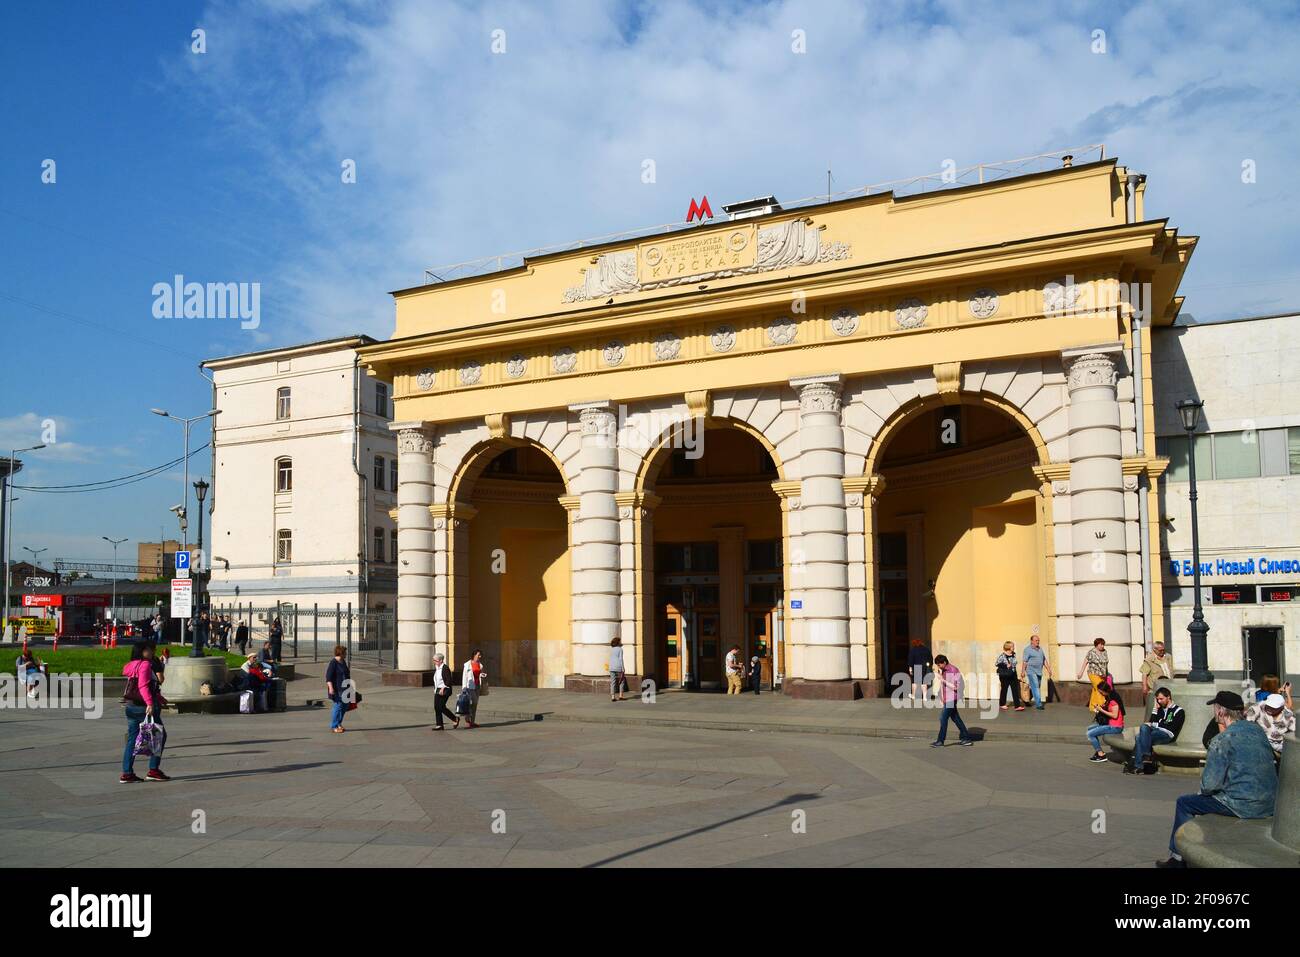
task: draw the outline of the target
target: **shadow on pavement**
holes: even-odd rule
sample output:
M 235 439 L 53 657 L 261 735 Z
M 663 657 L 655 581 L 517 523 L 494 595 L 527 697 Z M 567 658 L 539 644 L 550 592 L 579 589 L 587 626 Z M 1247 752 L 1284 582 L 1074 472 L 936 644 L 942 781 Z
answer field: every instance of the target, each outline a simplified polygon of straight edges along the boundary
M 808 793 L 791 795 L 773 804 L 686 832 L 680 835 L 657 842 L 598 861 L 587 864 L 586 868 L 600 867 L 617 861 L 716 829 L 720 827 L 793 804 L 805 803 L 819 799 L 819 795 Z

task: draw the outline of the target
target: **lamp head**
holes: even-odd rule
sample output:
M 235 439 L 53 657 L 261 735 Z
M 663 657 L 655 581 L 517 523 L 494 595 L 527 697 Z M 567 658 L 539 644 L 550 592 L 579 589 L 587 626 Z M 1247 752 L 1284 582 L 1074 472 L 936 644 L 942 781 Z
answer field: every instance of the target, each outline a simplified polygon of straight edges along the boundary
M 1183 399 L 1178 402 L 1177 406 L 1185 431 L 1190 433 L 1195 431 L 1199 424 L 1204 402 L 1191 399 Z

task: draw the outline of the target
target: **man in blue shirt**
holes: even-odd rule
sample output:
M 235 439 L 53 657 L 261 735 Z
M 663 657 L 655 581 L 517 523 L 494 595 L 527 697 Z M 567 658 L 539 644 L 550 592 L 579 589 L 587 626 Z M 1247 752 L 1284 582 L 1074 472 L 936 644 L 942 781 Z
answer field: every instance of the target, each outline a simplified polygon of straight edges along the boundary
M 1041 685 L 1044 674 L 1051 677 L 1051 667 L 1045 652 L 1041 647 L 1040 636 L 1036 633 L 1031 636 L 1029 644 L 1023 649 L 1020 667 L 1021 677 L 1026 679 L 1031 692 L 1036 710 L 1044 710 L 1041 692 Z
M 1260 726 L 1244 719 L 1244 702 L 1240 696 L 1230 691 L 1220 691 L 1209 704 L 1214 706 L 1215 717 L 1222 729 L 1209 744 L 1199 794 L 1182 796 L 1177 799 L 1175 818 L 1170 840 L 1171 858 L 1156 865 L 1165 868 L 1178 868 L 1187 866 L 1177 851 L 1174 838 L 1181 826 L 1196 815 L 1215 814 L 1249 819 L 1273 816 L 1278 779 L 1272 750 L 1266 734 Z

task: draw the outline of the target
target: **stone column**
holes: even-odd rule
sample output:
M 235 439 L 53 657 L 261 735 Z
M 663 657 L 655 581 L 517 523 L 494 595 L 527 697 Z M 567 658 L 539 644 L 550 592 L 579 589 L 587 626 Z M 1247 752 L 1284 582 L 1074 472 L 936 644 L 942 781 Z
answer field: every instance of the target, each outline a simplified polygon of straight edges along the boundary
M 851 677 L 862 682 L 864 694 L 869 697 L 883 696 L 889 691 L 883 671 L 883 656 L 878 615 L 878 571 L 876 557 L 876 518 L 877 504 L 884 491 L 885 481 L 881 474 L 844 478 L 848 534 L 849 628 L 851 663 Z
M 398 672 L 384 675 L 384 683 L 423 683 L 425 674 L 431 676 L 434 647 L 434 559 L 433 520 L 430 510 L 434 493 L 433 456 L 433 428 L 421 422 L 394 422 L 389 427 L 397 433 L 399 483 L 397 493 L 398 546 L 399 550 L 397 614 L 398 624 Z
M 1073 574 L 1074 654 L 1067 677 L 1073 677 L 1095 638 L 1105 638 L 1112 672 L 1118 684 L 1132 681 L 1130 608 L 1126 548 L 1120 405 L 1117 398 L 1117 363 L 1123 347 L 1118 342 L 1062 351 L 1062 358 L 1067 374 L 1070 477 L 1070 541 Z
M 653 545 L 653 511 L 661 499 L 652 493 L 631 491 L 616 493 L 616 500 L 619 510 L 620 568 L 620 626 L 629 686 L 645 677 L 657 675 L 654 610 Z
M 859 693 L 850 685 L 851 669 L 849 637 L 848 532 L 844 486 L 844 443 L 838 375 L 793 378 L 789 384 L 798 391 L 800 400 L 799 457 L 801 488 L 799 547 L 803 561 L 802 609 L 796 614 L 803 618 L 801 673 L 789 689 L 795 696 L 856 697 Z M 843 682 L 844 688 L 809 687 L 808 683 Z
M 611 639 L 620 631 L 619 587 L 619 518 L 615 496 L 618 472 L 615 416 L 607 401 L 571 405 L 569 410 L 578 413 L 581 431 L 581 445 L 571 486 L 580 503 L 572 525 L 571 567 L 573 671 L 565 685 L 573 690 L 590 690 L 594 678 L 607 675 L 608 651 Z

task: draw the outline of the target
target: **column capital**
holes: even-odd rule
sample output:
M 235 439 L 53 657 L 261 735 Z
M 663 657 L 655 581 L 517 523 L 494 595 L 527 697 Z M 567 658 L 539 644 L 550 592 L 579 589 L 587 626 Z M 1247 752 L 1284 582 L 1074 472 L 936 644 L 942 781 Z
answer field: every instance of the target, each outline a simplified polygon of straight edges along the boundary
M 1079 389 L 1101 386 L 1114 387 L 1117 381 L 1117 361 L 1123 351 L 1122 343 L 1114 342 L 1062 350 L 1061 357 L 1067 376 L 1068 391 L 1073 392 Z
M 568 406 L 569 411 L 578 413 L 582 436 L 597 436 L 608 435 L 613 432 L 617 424 L 615 413 L 609 400 L 594 401 L 574 404 Z
M 398 453 L 421 453 L 430 456 L 433 452 L 436 426 L 418 421 L 394 422 L 389 424 L 389 429 L 397 434 Z
M 453 528 L 455 523 L 466 523 L 473 519 L 478 513 L 478 509 L 469 505 L 452 502 L 435 504 L 428 506 L 429 511 L 434 520 L 434 528 L 439 529 L 446 528 L 450 522 Z
M 831 374 L 815 375 L 796 377 L 789 380 L 790 386 L 798 392 L 799 396 L 801 414 L 827 413 L 839 413 L 841 406 L 840 386 L 842 381 L 839 373 Z
M 620 518 L 636 518 L 639 511 L 640 517 L 647 517 L 662 501 L 661 497 L 653 493 L 641 491 L 625 491 L 615 493 L 615 502 L 619 509 Z

